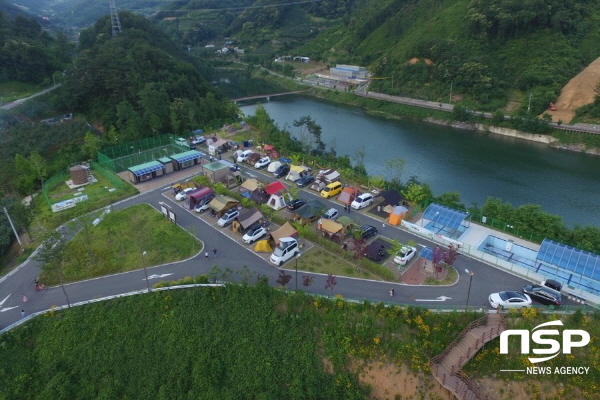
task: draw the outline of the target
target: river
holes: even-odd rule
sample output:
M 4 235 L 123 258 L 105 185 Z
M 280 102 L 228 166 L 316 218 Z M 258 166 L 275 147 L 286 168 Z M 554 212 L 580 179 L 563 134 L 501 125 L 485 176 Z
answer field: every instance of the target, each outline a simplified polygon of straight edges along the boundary
M 435 195 L 455 190 L 460 193 L 462 202 L 468 206 L 475 203 L 481 206 L 488 197 L 498 197 L 516 206 L 524 204 L 540 204 L 544 211 L 562 217 L 567 226 L 582 225 L 600 226 L 600 157 L 553 148 L 546 145 L 498 135 L 452 128 L 427 123 L 385 119 L 371 116 L 360 109 L 314 99 L 295 96 L 277 99 L 263 104 L 269 115 L 279 126 L 297 135 L 300 129 L 293 127 L 293 121 L 305 115 L 311 116 L 322 128 L 322 139 L 329 147 L 333 142 L 338 155 L 353 156 L 357 148 L 364 145 L 366 155 L 365 166 L 369 175 L 385 175 L 385 161 L 399 157 L 406 161 L 403 181 L 414 175 L 422 182 L 429 184 Z M 242 105 L 241 110 L 248 115 L 253 114 L 257 105 Z

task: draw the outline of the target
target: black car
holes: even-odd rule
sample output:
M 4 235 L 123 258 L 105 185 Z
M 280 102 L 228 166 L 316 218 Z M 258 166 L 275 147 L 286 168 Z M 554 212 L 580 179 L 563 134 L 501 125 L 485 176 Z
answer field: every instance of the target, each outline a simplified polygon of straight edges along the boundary
M 301 207 L 306 204 L 306 200 L 302 199 L 294 199 L 296 200 L 292 200 L 288 205 L 288 209 L 291 211 L 293 211 Z
M 562 303 L 561 294 L 558 292 L 543 286 L 537 285 L 528 285 L 523 288 L 523 292 L 530 296 L 532 300 L 535 300 L 543 304 L 549 305 L 560 306 Z
M 287 164 L 282 164 L 282 165 L 278 167 L 276 171 L 275 170 L 274 175 L 276 178 L 280 178 L 283 177 L 288 174 L 290 170 L 290 166 Z
M 311 183 L 315 180 L 315 177 L 312 175 L 305 175 L 305 176 L 301 178 L 296 181 L 297 186 L 301 188 Z
M 369 225 L 362 225 L 360 228 L 361 234 L 361 238 L 366 239 L 377 235 L 378 233 L 377 229 L 373 226 Z

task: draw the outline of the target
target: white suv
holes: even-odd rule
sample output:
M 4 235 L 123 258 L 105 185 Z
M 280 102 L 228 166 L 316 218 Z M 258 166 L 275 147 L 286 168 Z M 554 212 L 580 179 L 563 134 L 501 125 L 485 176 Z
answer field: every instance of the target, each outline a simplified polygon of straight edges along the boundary
M 366 207 L 372 204 L 374 200 L 374 198 L 372 194 L 368 193 L 364 193 L 357 197 L 355 199 L 351 204 L 352 209 L 361 209 Z
M 281 266 L 282 264 L 298 254 L 299 254 L 299 246 L 297 240 L 291 237 L 283 237 L 285 238 L 280 238 L 280 242 L 278 246 L 274 251 L 270 257 L 269 261 L 277 266 Z
M 218 220 L 217 224 L 221 227 L 225 227 L 232 223 L 235 218 L 239 215 L 239 211 L 235 208 L 229 210 Z

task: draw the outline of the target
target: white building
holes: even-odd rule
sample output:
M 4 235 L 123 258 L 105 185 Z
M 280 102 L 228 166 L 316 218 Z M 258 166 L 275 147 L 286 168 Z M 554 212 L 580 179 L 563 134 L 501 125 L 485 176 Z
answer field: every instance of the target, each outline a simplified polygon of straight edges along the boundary
M 337 64 L 336 67 L 330 68 L 330 77 L 333 79 L 338 79 L 342 80 L 351 79 L 367 79 L 367 71 L 365 67 L 355 66 L 351 65 Z

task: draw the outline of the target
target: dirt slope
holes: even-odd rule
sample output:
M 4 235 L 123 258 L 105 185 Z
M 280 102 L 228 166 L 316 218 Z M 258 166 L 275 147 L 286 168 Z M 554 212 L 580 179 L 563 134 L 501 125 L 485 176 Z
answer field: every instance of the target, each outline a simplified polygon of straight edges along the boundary
M 554 122 L 561 120 L 565 123 L 569 123 L 575 115 L 575 110 L 580 107 L 587 104 L 593 103 L 596 95 L 594 90 L 598 82 L 600 82 L 600 56 L 566 84 L 563 88 L 560 95 L 555 104 L 558 111 L 545 111 L 551 115 Z

